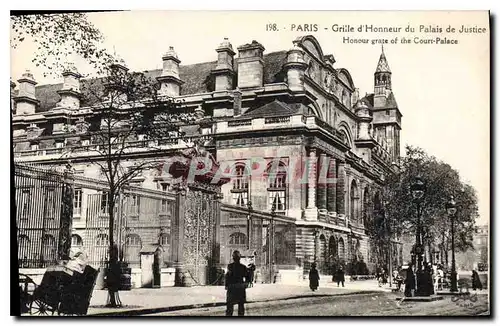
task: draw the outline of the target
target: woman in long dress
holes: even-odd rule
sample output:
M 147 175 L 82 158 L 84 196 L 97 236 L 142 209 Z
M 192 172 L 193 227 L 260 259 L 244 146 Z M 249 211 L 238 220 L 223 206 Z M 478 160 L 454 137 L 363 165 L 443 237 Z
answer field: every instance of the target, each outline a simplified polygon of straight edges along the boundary
M 314 291 L 318 288 L 319 284 L 319 279 L 320 279 L 318 271 L 316 268 L 316 264 L 314 262 L 311 267 L 311 269 L 309 273 L 309 285 L 311 290 Z

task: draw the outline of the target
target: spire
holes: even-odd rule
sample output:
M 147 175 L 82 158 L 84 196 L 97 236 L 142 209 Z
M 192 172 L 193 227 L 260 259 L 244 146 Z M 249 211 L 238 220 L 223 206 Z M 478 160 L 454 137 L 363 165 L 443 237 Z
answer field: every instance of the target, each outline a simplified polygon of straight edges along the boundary
M 382 51 L 379 60 L 376 70 L 376 74 L 378 72 L 391 72 L 386 58 L 384 53 L 384 49 L 382 44 Z

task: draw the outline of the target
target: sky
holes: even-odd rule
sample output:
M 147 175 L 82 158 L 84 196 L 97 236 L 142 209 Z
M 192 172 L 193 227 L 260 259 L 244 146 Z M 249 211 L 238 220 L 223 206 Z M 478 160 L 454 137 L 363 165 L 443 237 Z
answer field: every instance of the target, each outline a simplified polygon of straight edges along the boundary
M 373 76 L 381 51 L 381 44 L 347 43 L 345 38 L 374 40 L 385 39 L 390 42 L 384 45 L 384 51 L 392 72 L 393 91 L 403 116 L 401 137 L 402 153 L 406 144 L 418 146 L 457 169 L 464 181 L 470 183 L 478 193 L 480 218 L 479 225 L 489 222 L 490 146 L 490 57 L 488 19 L 488 12 L 386 12 L 378 11 L 364 12 L 334 11 L 282 12 L 214 12 L 135 11 L 131 12 L 97 13 L 88 14 L 90 19 L 105 37 L 105 45 L 123 58 L 131 70 L 141 71 L 162 68 L 161 56 L 173 45 L 183 65 L 216 60 L 217 56 L 215 50 L 224 37 L 228 37 L 236 52 L 238 46 L 256 40 L 265 47 L 265 53 L 290 49 L 296 37 L 311 34 L 318 39 L 324 54 L 333 54 L 336 61 L 334 67 L 348 69 L 361 95 L 373 92 Z M 41 69 L 32 66 L 31 61 L 34 45 L 28 38 L 21 46 L 11 52 L 11 77 L 15 82 L 26 69 L 30 69 L 40 84 L 60 82 L 62 79 L 44 78 Z M 459 44 L 414 44 L 415 38 L 433 40 L 437 37 L 457 40 Z M 365 30 L 367 26 L 401 28 L 401 32 L 378 33 Z M 486 27 L 486 33 L 457 33 L 464 24 L 467 28 Z M 68 61 L 75 61 L 82 73 L 91 72 L 78 58 L 67 58 Z M 332 25 L 344 26 L 344 31 L 354 27 L 354 32 L 333 31 Z M 279 31 L 266 31 L 267 24 L 276 24 Z M 445 33 L 448 26 L 456 27 L 456 33 Z M 304 31 L 306 23 L 311 30 L 316 23 L 318 31 Z M 401 44 L 402 37 L 410 39 L 410 44 Z M 407 25 L 414 28 L 416 32 L 405 32 Z M 360 24 L 364 31 L 356 32 Z M 389 43 L 397 37 L 396 45 Z M 300 25 L 303 31 L 293 30 Z

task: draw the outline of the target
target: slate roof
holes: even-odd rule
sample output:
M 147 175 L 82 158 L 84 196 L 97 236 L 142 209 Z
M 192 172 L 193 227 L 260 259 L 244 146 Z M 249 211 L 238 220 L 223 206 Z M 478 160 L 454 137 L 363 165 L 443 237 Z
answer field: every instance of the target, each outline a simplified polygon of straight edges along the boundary
M 390 74 L 391 70 L 390 69 L 386 58 L 384 52 L 382 52 L 380 56 L 378 64 L 375 72 L 389 72 Z
M 193 94 L 210 92 L 214 90 L 214 80 L 210 73 L 216 66 L 216 61 L 187 65 L 180 65 L 179 70 L 180 79 L 184 82 L 181 87 L 181 95 Z M 286 60 L 286 51 L 270 52 L 263 56 L 264 64 L 263 70 L 264 76 L 264 84 L 276 83 L 284 81 L 284 75 L 281 71 L 282 67 Z M 35 94 L 41 105 L 37 108 L 36 112 L 44 112 L 54 107 L 60 101 L 60 97 L 57 91 L 61 89 L 63 84 L 58 82 L 58 84 L 38 85 L 35 90 Z M 160 68 L 155 70 L 142 72 L 149 78 L 154 79 L 162 74 Z M 86 84 L 93 79 L 84 79 L 82 82 L 82 89 L 84 89 Z M 237 58 L 235 58 L 235 66 L 237 70 Z M 89 103 L 82 103 L 83 106 Z
M 278 100 L 275 100 L 262 106 L 256 108 L 250 109 L 241 116 L 250 117 L 256 117 L 277 116 L 290 115 L 296 113 L 297 110 Z

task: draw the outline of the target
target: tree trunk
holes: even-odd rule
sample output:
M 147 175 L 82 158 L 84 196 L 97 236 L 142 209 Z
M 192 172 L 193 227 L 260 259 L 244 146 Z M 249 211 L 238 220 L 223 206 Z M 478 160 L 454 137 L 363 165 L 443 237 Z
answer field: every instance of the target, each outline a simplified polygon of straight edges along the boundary
M 121 307 L 121 302 L 119 296 L 118 290 L 118 286 L 120 281 L 120 269 L 118 265 L 118 249 L 115 244 L 114 237 L 114 217 L 115 198 L 116 190 L 112 185 L 108 194 L 108 203 L 109 225 L 109 257 L 107 277 L 108 283 L 108 300 L 107 307 Z

